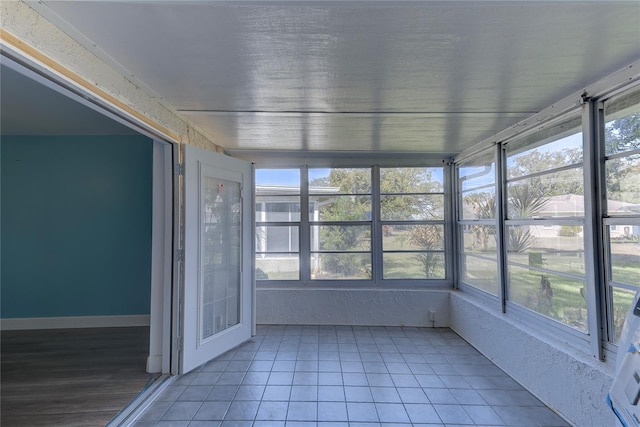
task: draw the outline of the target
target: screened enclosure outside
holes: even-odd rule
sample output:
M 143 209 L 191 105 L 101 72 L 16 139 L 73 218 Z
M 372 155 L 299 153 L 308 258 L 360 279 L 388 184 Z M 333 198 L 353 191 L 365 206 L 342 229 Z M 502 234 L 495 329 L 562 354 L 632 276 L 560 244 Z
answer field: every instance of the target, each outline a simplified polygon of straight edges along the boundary
M 274 170 L 256 170 L 256 195 L 255 199 L 256 211 L 255 218 L 256 222 L 255 245 L 256 280 L 276 279 L 281 280 L 296 280 L 300 279 L 299 262 L 299 243 L 301 202 L 300 181 L 300 171 L 296 169 L 276 169 Z

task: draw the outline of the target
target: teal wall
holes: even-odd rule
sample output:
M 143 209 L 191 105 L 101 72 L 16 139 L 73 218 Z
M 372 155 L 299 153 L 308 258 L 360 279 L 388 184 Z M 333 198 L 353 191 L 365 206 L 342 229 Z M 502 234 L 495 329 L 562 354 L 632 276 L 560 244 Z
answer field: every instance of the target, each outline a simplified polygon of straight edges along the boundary
M 1 144 L 1 318 L 148 314 L 150 309 L 152 202 L 152 140 L 140 136 L 2 136 Z

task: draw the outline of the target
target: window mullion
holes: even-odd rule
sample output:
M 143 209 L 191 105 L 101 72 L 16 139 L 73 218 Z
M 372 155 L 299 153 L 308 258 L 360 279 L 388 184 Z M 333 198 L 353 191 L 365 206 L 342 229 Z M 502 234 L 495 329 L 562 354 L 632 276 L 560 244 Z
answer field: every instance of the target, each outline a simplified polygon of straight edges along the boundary
M 308 167 L 305 166 L 300 168 L 300 189 L 301 193 L 300 206 L 299 255 L 300 253 L 299 259 L 300 277 L 301 283 L 308 283 L 310 280 L 310 268 L 311 264 L 310 255 L 310 236 L 311 230 L 309 216 L 309 204 Z
M 584 201 L 585 205 L 584 230 L 584 243 L 587 311 L 588 315 L 590 342 L 592 355 L 600 360 L 604 359 L 603 343 L 605 318 L 603 314 L 601 301 L 605 290 L 600 284 L 604 283 L 601 263 L 602 245 L 601 234 L 598 230 L 601 223 L 601 217 L 602 207 L 596 190 L 599 186 L 600 178 L 598 171 L 600 167 L 600 150 L 602 138 L 598 134 L 603 132 L 604 115 L 602 105 L 593 101 L 589 100 L 583 105 L 582 118 L 583 133 L 584 185 Z
M 444 229 L 444 250 L 445 272 L 445 278 L 455 283 L 454 279 L 455 275 L 454 271 L 457 267 L 455 251 L 455 236 L 457 235 L 454 231 L 456 227 L 456 216 L 454 202 L 456 195 L 453 178 L 455 169 L 453 162 L 449 162 L 443 169 L 443 196 L 444 200 L 443 213 L 443 217 L 445 222 Z
M 380 170 L 379 166 L 373 166 L 372 171 L 372 176 L 371 195 L 372 199 L 371 220 L 371 226 L 372 240 L 371 245 L 372 267 L 372 279 L 375 284 L 381 284 L 383 277 L 383 259 L 382 236 L 382 230 L 380 196 Z
M 507 215 L 508 203 L 507 198 L 505 197 L 507 185 L 506 180 L 506 151 L 505 146 L 497 144 L 495 150 L 496 172 L 495 179 L 496 185 L 495 189 L 496 193 L 496 239 L 499 250 L 497 251 L 498 271 L 498 278 L 500 286 L 500 295 L 501 309 L 502 313 L 506 313 L 506 308 L 508 297 L 507 252 L 507 241 L 506 236 L 507 230 L 506 219 Z

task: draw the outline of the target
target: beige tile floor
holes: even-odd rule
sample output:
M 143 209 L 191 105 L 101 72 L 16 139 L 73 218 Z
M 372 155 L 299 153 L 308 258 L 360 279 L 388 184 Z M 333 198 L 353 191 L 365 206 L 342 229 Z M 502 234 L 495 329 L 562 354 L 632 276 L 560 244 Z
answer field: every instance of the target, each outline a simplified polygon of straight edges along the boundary
M 340 427 L 531 426 L 569 426 L 566 422 L 449 329 L 333 326 L 259 326 L 257 336 L 235 349 L 185 375 L 178 377 L 133 425 L 137 427 L 194 427 L 198 426 L 223 427 Z

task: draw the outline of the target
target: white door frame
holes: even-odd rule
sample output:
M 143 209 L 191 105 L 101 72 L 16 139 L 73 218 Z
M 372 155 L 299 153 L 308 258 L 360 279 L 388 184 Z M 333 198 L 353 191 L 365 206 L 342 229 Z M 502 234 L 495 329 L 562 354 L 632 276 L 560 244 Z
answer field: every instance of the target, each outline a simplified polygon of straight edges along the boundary
M 152 252 L 151 275 L 150 329 L 149 355 L 147 361 L 147 372 L 167 374 L 171 372 L 171 329 L 173 262 L 173 201 L 174 197 L 173 186 L 173 155 L 172 144 L 153 140 L 153 191 L 152 214 Z

